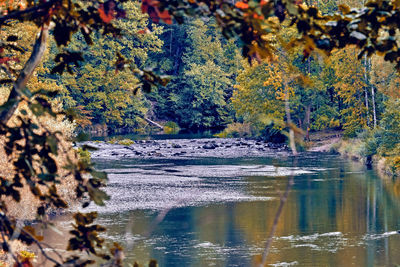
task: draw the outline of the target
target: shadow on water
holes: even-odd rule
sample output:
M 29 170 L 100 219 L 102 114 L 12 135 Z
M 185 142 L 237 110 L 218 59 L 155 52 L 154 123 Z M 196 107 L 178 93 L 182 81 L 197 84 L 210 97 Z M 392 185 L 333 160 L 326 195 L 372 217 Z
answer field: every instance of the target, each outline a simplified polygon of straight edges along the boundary
M 110 180 L 109 193 L 113 196 L 105 209 L 88 207 L 100 211 L 99 221 L 108 227 L 107 237 L 120 242 L 126 247 L 127 262 L 140 261 L 143 265 L 149 258 L 156 258 L 161 266 L 251 266 L 256 256 L 261 254 L 279 202 L 279 198 L 285 187 L 289 173 L 295 173 L 295 182 L 279 222 L 268 260 L 269 266 L 394 266 L 400 264 L 400 212 L 400 199 L 396 184 L 379 179 L 375 171 L 332 155 L 316 154 L 304 154 L 298 159 L 297 168 L 292 168 L 292 157 L 278 159 L 266 158 L 161 160 L 140 160 L 98 161 L 97 165 L 108 172 Z M 155 227 L 152 223 L 159 213 L 167 210 L 165 218 Z

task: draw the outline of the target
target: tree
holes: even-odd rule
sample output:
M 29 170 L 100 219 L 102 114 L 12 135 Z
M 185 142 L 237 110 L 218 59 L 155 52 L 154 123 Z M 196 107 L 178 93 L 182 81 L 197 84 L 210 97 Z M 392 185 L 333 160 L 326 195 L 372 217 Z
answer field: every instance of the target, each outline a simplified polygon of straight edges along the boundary
M 251 66 L 246 63 L 244 69 L 239 74 L 237 78 L 237 84 L 233 93 L 232 99 L 232 103 L 239 121 L 251 123 L 256 129 L 256 131 L 260 131 L 265 128 L 267 124 L 272 121 L 274 125 L 274 128 L 281 130 L 284 126 L 284 118 L 285 114 L 282 101 L 278 99 L 281 95 L 273 88 L 267 80 L 271 82 L 275 73 L 272 65 L 267 62 L 260 64 L 255 64 Z
M 158 119 L 173 121 L 177 123 L 183 128 L 194 131 L 213 129 L 219 129 L 231 121 L 230 107 L 226 104 L 231 95 L 236 73 L 239 67 L 238 49 L 233 40 L 225 41 L 212 21 L 205 23 L 200 20 L 193 20 L 190 24 L 166 29 L 166 34 L 164 38 L 167 48 L 162 56 L 158 55 L 153 56 L 154 60 L 160 62 L 158 67 L 173 77 L 167 86 L 160 88 L 152 94 L 155 108 L 155 115 Z M 172 45 L 171 36 L 172 32 L 174 41 Z
M 366 88 L 363 66 L 360 61 L 357 61 L 355 51 L 352 49 L 348 49 L 341 51 L 337 51 L 333 56 L 331 60 L 331 65 L 335 71 L 335 75 L 336 79 L 334 85 L 336 92 L 343 102 L 343 106 L 340 111 L 342 116 L 342 124 L 346 135 L 354 137 L 356 133 L 368 127 L 367 122 L 369 119 L 366 104 L 368 100 L 365 96 L 364 91 L 360 89 Z
M 359 59 L 365 52 L 369 56 L 375 53 L 382 55 L 386 61 L 397 63 L 396 67 L 400 69 L 400 56 L 396 39 L 396 30 L 398 29 L 400 12 L 396 1 L 374 1 L 368 2 L 361 8 L 351 9 L 346 5 L 340 5 L 337 13 L 322 15 L 316 6 L 308 6 L 298 1 L 272 1 L 256 0 L 233 2 L 203 1 L 177 0 L 172 4 L 167 1 L 159 2 L 147 0 L 143 2 L 142 8 L 155 20 L 164 19 L 168 22 L 172 16 L 179 22 L 183 22 L 185 14 L 207 17 L 215 17 L 226 37 L 238 37 L 243 43 L 243 55 L 257 59 L 272 56 L 274 48 L 269 39 L 264 37 L 272 33 L 279 33 L 281 23 L 286 20 L 296 27 L 300 36 L 292 39 L 290 46 L 302 45 L 304 56 L 308 57 L 313 50 L 318 49 L 330 54 L 335 48 L 341 49 L 349 45 L 354 45 L 361 49 Z
M 62 77 L 58 77 L 58 82 L 66 87 L 74 102 L 66 104 L 68 108 L 82 107 L 83 111 L 90 115 L 92 124 L 107 124 L 110 130 L 115 130 L 141 128 L 146 123 L 144 119 L 147 115 L 149 104 L 144 94 L 139 90 L 140 82 L 129 70 L 116 71 L 114 66 L 115 54 L 119 53 L 130 62 L 131 68 L 143 67 L 147 65 L 149 53 L 155 53 L 160 51 L 163 43 L 158 37 L 162 32 L 162 27 L 154 24 L 149 24 L 147 15 L 141 13 L 139 3 L 135 2 L 127 2 L 122 6 L 127 13 L 126 18 L 114 22 L 119 28 L 124 37 L 120 39 L 116 39 L 110 36 L 103 36 L 99 34 L 93 34 L 94 44 L 88 47 L 85 43 L 82 34 L 75 36 L 69 45 L 67 49 L 84 51 L 85 64 L 73 73 Z

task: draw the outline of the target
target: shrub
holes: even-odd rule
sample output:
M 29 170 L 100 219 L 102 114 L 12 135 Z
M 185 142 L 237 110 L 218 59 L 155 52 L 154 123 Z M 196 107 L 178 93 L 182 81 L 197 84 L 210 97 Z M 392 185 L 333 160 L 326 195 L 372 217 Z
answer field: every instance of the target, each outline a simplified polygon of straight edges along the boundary
M 232 124 L 228 124 L 226 128 L 221 132 L 215 135 L 216 136 L 222 138 L 231 138 L 248 137 L 252 136 L 252 131 L 251 127 L 249 123 L 230 123 Z
M 400 169 L 400 156 L 396 156 L 397 157 L 394 157 L 393 162 L 393 166 L 397 172 L 398 169 L 399 171 Z
M 110 138 L 107 142 L 111 144 L 115 144 L 119 142 L 119 139 L 115 137 L 111 137 L 113 138 Z
M 91 161 L 91 155 L 89 151 L 85 149 L 82 149 L 80 146 L 77 151 L 77 153 L 79 157 L 80 160 L 86 164 L 89 165 Z
M 282 143 L 286 142 L 287 138 L 287 136 L 283 134 L 281 130 L 275 127 L 276 126 L 272 123 L 268 125 L 262 130 L 261 129 L 260 136 L 261 138 L 269 142 L 276 143 Z
M 169 121 L 164 125 L 164 129 L 163 130 L 165 134 L 177 134 L 180 130 L 180 128 L 175 122 Z
M 358 135 L 358 137 L 362 142 L 360 149 L 360 155 L 365 157 L 369 157 L 374 155 L 379 154 L 379 149 L 381 142 L 381 136 L 382 132 L 379 128 L 374 130 L 366 130 L 362 132 Z
M 386 103 L 386 108 L 381 121 L 381 126 L 383 130 L 382 137 L 382 146 L 381 150 L 382 154 L 390 154 L 390 151 L 397 146 L 400 142 L 400 100 L 391 100 Z

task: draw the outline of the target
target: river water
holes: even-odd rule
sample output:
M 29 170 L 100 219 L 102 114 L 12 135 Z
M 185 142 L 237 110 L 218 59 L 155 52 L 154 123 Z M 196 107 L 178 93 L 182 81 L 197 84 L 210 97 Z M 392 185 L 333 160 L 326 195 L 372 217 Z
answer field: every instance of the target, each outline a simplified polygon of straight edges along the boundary
M 400 264 L 400 211 L 399 183 L 379 179 L 375 171 L 333 155 L 305 153 L 295 161 L 290 157 L 221 159 L 223 158 L 144 160 L 135 159 L 121 160 L 96 160 L 97 166 L 109 174 L 109 184 L 107 191 L 112 197 L 105 207 L 88 207 L 99 212 L 99 223 L 106 225 L 109 230 L 106 237 L 124 244 L 127 262 L 137 261 L 142 264 L 153 258 L 162 266 L 252 266 L 262 252 L 278 206 L 280 194 L 284 191 L 289 176 L 294 175 L 294 184 L 279 222 L 268 260 L 269 266 L 395 266 Z
M 106 207 L 89 207 L 88 210 L 96 210 L 100 213 L 98 222 L 108 227 L 107 238 L 120 242 L 125 247 L 126 263 L 138 262 L 143 265 L 150 259 L 156 259 L 160 266 L 252 266 L 261 255 L 279 203 L 279 199 L 285 188 L 290 175 L 294 175 L 294 184 L 279 222 L 268 260 L 268 266 L 400 266 L 400 207 L 400 184 L 393 181 L 380 179 L 374 170 L 369 170 L 361 165 L 333 155 L 313 153 L 304 153 L 295 160 L 291 157 L 247 158 L 225 159 L 221 158 L 185 159 L 128 159 L 124 160 L 96 159 L 97 166 L 109 174 L 108 194 L 112 196 Z

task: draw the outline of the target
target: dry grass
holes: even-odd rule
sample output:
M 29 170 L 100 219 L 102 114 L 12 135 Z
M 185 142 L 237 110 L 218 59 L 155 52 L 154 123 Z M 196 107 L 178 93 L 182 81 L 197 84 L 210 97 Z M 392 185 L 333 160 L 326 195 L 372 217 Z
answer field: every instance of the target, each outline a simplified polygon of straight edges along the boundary
M 76 155 L 69 140 L 73 132 L 74 125 L 68 122 L 61 116 L 54 118 L 50 116 L 43 116 L 38 119 L 36 117 L 33 122 L 40 126 L 38 131 L 43 131 L 44 127 L 52 132 L 58 131 L 63 134 L 58 136 L 61 140 L 58 145 L 59 151 L 58 156 L 54 156 L 58 169 L 58 173 L 61 183 L 57 187 L 59 194 L 70 206 L 76 204 L 74 188 L 76 184 L 72 176 L 68 175 L 68 171 L 62 168 L 66 165 L 67 156 L 75 162 L 77 161 Z M 8 208 L 8 216 L 22 220 L 32 220 L 36 218 L 36 211 L 41 203 L 30 191 L 27 185 L 20 189 L 21 201 L 18 203 L 9 198 L 5 198 Z M 6 140 L 6 136 L 0 136 L 0 176 L 11 179 L 18 170 L 12 165 L 13 156 L 8 157 L 5 152 L 4 145 Z M 18 126 L 17 115 L 21 115 L 20 110 L 23 109 L 27 110 L 26 104 L 21 103 L 17 111 L 10 121 L 9 126 Z M 0 266 L 11 266 L 12 258 L 8 255 L 0 252 Z M 17 252 L 27 250 L 27 247 L 19 242 L 11 242 L 12 251 Z M 33 117 L 28 111 L 28 116 Z M 45 192 L 45 187 L 40 188 Z
M 68 171 L 63 169 L 63 167 L 66 163 L 67 156 L 73 160 L 77 160 L 70 142 L 67 140 L 72 132 L 72 125 L 66 125 L 65 121 L 61 118 L 55 118 L 48 116 L 44 116 L 35 122 L 51 131 L 59 131 L 64 134 L 62 136 L 58 135 L 61 139 L 58 156 L 54 158 L 57 164 L 60 179 L 61 177 L 61 182 L 58 186 L 59 194 L 72 204 L 74 197 L 74 177 L 66 175 Z M 36 210 L 40 203 L 34 196 L 26 185 L 20 191 L 22 197 L 20 202 L 16 203 L 13 201 L 7 201 L 10 215 L 20 219 L 31 220 L 35 218 Z M 0 175 L 6 178 L 11 179 L 16 172 L 18 172 L 11 163 L 12 157 L 7 157 L 4 149 L 5 137 L 0 135 Z M 9 122 L 10 125 L 16 125 L 18 122 L 15 115 Z M 18 109 L 22 109 L 24 105 L 21 105 Z M 18 110 L 15 114 L 19 114 Z M 39 131 L 43 130 L 39 128 Z
M 357 161 L 364 163 L 366 159 L 363 155 L 364 144 L 363 144 L 362 140 L 355 138 L 354 139 L 342 140 L 339 145 L 338 152 L 343 156 L 352 160 Z
M 250 123 L 231 123 L 227 125 L 227 126 L 223 131 L 215 135 L 216 136 L 221 138 L 232 137 L 248 137 L 252 136 L 252 132 L 251 125 Z

